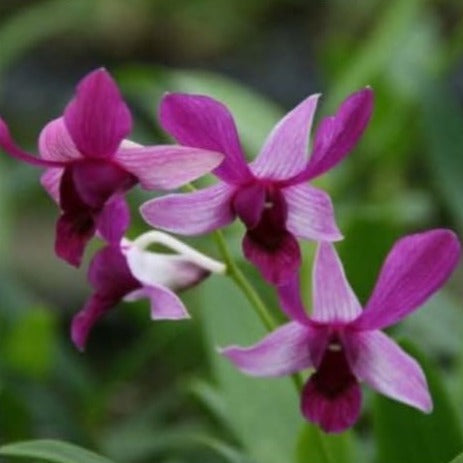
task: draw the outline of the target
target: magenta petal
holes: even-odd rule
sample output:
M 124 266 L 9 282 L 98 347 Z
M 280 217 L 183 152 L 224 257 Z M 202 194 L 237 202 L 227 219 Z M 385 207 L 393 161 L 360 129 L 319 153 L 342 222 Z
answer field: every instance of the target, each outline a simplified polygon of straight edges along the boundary
M 55 202 L 58 204 L 60 203 L 60 185 L 64 170 L 63 168 L 49 168 L 42 174 L 40 180 L 41 184 Z
M 103 239 L 110 243 L 117 245 L 129 227 L 130 221 L 130 211 L 127 203 L 123 195 L 114 195 L 105 205 L 97 218 L 97 229 Z
M 175 189 L 208 173 L 222 162 L 223 154 L 208 150 L 176 145 L 160 145 L 150 147 L 122 149 L 117 152 L 116 161 L 127 171 L 133 174 L 139 181 L 142 187 L 149 190 L 155 189 L 160 190 Z
M 355 146 L 359 140 L 367 126 L 371 116 L 373 108 L 373 93 L 372 89 L 367 87 L 350 95 L 340 106 L 337 112 L 334 116 L 324 118 L 317 130 L 315 137 L 314 145 L 309 163 L 304 173 L 304 178 L 307 179 L 316 177 L 331 169 L 343 159 Z
M 63 118 L 62 117 L 51 121 L 44 127 L 39 136 L 39 150 L 41 158 L 51 161 L 56 161 L 65 163 L 82 158 L 82 154 L 80 153 L 70 135 Z
M 377 391 L 393 399 L 411 406 L 428 413 L 432 410 L 432 403 L 426 379 L 422 370 L 418 363 L 385 334 L 379 331 L 367 331 L 354 333 L 344 339 L 344 343 L 352 370 L 359 380 L 364 381 Z
M 361 307 L 353 291 L 346 278 L 342 264 L 334 248 L 334 246 L 328 243 L 320 243 L 317 252 L 315 259 L 313 271 L 313 309 L 312 320 L 327 323 L 334 323 L 339 322 L 343 323 L 353 321 L 361 312 Z
M 250 233 L 248 231 L 243 240 L 242 246 L 245 257 L 257 267 L 268 282 L 275 285 L 282 285 L 288 282 L 297 272 L 301 263 L 301 255 L 298 243 L 294 236 L 287 232 L 279 238 L 279 243 L 277 247 L 270 249 L 261 245 L 250 237 Z
M 301 184 L 282 189 L 286 201 L 288 214 L 286 225 L 288 231 L 299 237 L 311 240 L 322 241 L 336 241 L 343 238 L 335 222 L 333 206 L 329 195 L 324 192 L 309 185 Z
M 148 201 L 141 206 L 141 213 L 146 222 L 155 227 L 175 233 L 186 235 L 193 235 L 206 233 L 226 225 L 233 221 L 235 217 L 231 207 L 231 202 L 234 192 L 233 188 L 224 183 L 219 183 L 217 185 L 187 194 L 172 194 Z
M 250 186 L 244 187 L 238 189 L 233 199 L 233 208 L 237 215 L 241 219 L 248 229 L 253 228 L 257 225 L 263 212 L 266 195 L 265 189 L 260 183 L 252 183 Z
M 427 232 L 411 235 L 401 239 L 394 245 L 382 267 L 377 283 L 364 311 L 355 323 L 357 329 L 378 329 L 394 324 L 417 308 L 444 284 L 455 268 L 459 260 L 460 254 L 460 246 L 458 238 L 452 231 L 443 229 L 436 229 Z
M 302 324 L 307 324 L 311 322 L 306 312 L 300 293 L 300 289 L 299 274 L 296 273 L 293 277 L 289 279 L 286 283 L 277 287 L 278 295 L 281 308 L 290 318 Z
M 183 145 L 215 151 L 225 154 L 225 160 L 215 171 L 216 175 L 224 181 L 231 183 L 240 183 L 249 178 L 250 173 L 245 160 L 233 118 L 227 108 L 221 103 L 207 96 L 172 93 L 164 96 L 160 108 L 160 120 L 163 128 L 175 138 L 179 143 Z
M 281 376 L 288 375 L 309 367 L 313 366 L 313 361 L 310 352 L 310 346 L 314 331 L 309 327 L 300 324 L 296 322 L 290 322 L 280 327 L 262 339 L 259 343 L 247 348 L 236 346 L 230 346 L 220 350 L 236 367 L 248 375 L 257 376 Z
M 258 157 L 251 165 L 251 169 L 255 175 L 261 178 L 268 178 L 282 180 L 293 176 L 300 172 L 307 164 L 309 136 L 319 96 L 318 94 L 310 96 L 290 112 L 277 124 L 268 137 Z
M 123 100 L 115 83 L 109 74 L 105 69 L 98 69 L 85 76 L 77 86 L 76 96 L 66 107 L 64 117 L 66 126 L 75 144 L 81 153 L 87 157 L 98 158 L 113 156 L 122 140 L 131 132 L 132 120 L 130 112 Z
M 140 289 L 128 294 L 124 299 L 127 301 L 135 301 L 142 298 L 148 298 L 151 303 L 151 318 L 154 320 L 177 320 L 190 318 L 188 312 L 179 297 L 173 292 L 167 288 L 160 285 L 151 285 L 149 286 L 144 286 Z
M 342 432 L 354 425 L 358 418 L 360 413 L 362 397 L 360 387 L 358 383 L 354 382 L 340 394 L 331 397 L 318 389 L 313 376 L 309 380 L 303 390 L 301 400 L 301 410 L 306 419 L 318 425 L 327 433 L 337 433 Z

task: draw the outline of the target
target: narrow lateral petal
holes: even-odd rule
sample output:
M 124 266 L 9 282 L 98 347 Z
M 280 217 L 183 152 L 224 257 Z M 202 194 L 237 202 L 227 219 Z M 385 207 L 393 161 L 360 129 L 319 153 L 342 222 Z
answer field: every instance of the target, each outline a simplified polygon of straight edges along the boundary
M 127 230 L 130 224 L 130 209 L 123 195 L 114 195 L 104 206 L 102 210 L 98 215 L 96 223 L 97 229 L 103 239 L 109 243 L 116 245 L 119 245 L 121 239 Z
M 332 323 L 339 322 L 343 323 L 353 321 L 361 312 L 361 307 L 349 283 L 346 278 L 342 264 L 334 248 L 334 246 L 328 243 L 320 243 L 317 252 L 315 259 L 313 273 L 313 313 L 311 318 L 316 321 L 327 323 Z
M 64 170 L 63 168 L 47 168 L 41 176 L 40 180 L 41 184 L 55 202 L 59 205 L 60 201 L 60 185 Z
M 309 135 L 319 96 L 315 94 L 306 99 L 284 117 L 274 128 L 268 137 L 258 157 L 251 165 L 251 169 L 255 175 L 261 178 L 268 178 L 282 180 L 292 177 L 302 171 L 307 164 L 308 154 Z
M 432 411 L 432 401 L 424 374 L 418 363 L 385 334 L 379 331 L 365 331 L 363 332 L 354 332 L 345 338 L 344 343 L 352 370 L 359 380 L 364 381 L 377 391 L 393 399 L 411 406 L 427 413 Z
M 77 160 L 82 158 L 82 155 L 77 148 L 65 124 L 63 116 L 48 123 L 41 132 L 39 138 L 39 151 L 41 158 L 46 160 L 62 162 L 64 163 Z
M 146 222 L 155 227 L 175 233 L 186 235 L 194 235 L 206 233 L 229 224 L 234 220 L 235 216 L 232 210 L 231 203 L 234 192 L 233 188 L 224 183 L 186 194 L 172 194 L 148 201 L 141 206 L 141 213 Z
M 320 241 L 336 241 L 343 238 L 336 224 L 332 202 L 328 194 L 309 185 L 302 184 L 285 188 L 282 191 L 286 201 L 288 214 L 286 225 L 287 229 L 296 236 L 306 239 Z
M 121 95 L 114 81 L 105 69 L 98 69 L 85 76 L 78 84 L 75 97 L 67 106 L 64 113 L 65 124 L 76 146 L 84 156 L 94 158 L 110 157 L 115 153 L 122 140 L 130 133 L 132 126 L 132 120 L 130 112 Z
M 270 249 L 253 240 L 250 236 L 249 230 L 243 239 L 242 247 L 245 257 L 259 269 L 263 277 L 270 283 L 274 285 L 282 285 L 288 282 L 298 271 L 301 264 L 301 255 L 298 243 L 294 236 L 287 232 L 280 238 L 278 246 Z
M 224 181 L 231 183 L 241 183 L 251 176 L 243 154 L 233 117 L 223 104 L 207 96 L 176 93 L 172 93 L 164 96 L 160 106 L 160 119 L 162 127 L 175 138 L 180 144 L 219 152 L 225 155 L 223 163 L 215 170 L 215 174 Z
M 307 314 L 301 297 L 300 290 L 299 274 L 297 273 L 285 283 L 277 287 L 277 292 L 281 308 L 285 314 L 293 320 L 297 321 L 302 324 L 309 324 L 310 320 Z
M 119 165 L 132 174 L 138 179 L 142 187 L 149 190 L 167 190 L 177 188 L 210 172 L 222 162 L 223 154 L 202 149 L 176 145 L 159 145 L 149 147 L 125 149 L 119 150 L 116 155 L 116 159 Z
M 230 346 L 220 350 L 236 367 L 245 373 L 252 376 L 268 376 L 272 377 L 288 375 L 313 366 L 313 362 L 310 353 L 310 345 L 313 334 L 313 330 L 309 327 L 300 324 L 296 322 L 291 322 L 280 327 L 262 339 L 259 343 L 247 348 L 236 346 Z
M 154 320 L 177 320 L 190 318 L 190 316 L 184 305 L 178 296 L 170 290 L 160 285 L 152 285 L 150 286 L 144 286 L 140 289 L 128 294 L 124 299 L 127 301 L 135 301 L 142 298 L 149 298 L 151 305 L 151 318 Z
M 452 231 L 444 229 L 436 229 L 427 232 L 411 235 L 401 239 L 395 244 L 386 259 L 381 270 L 377 283 L 365 309 L 355 323 L 356 329 L 378 329 L 394 324 L 416 309 L 444 284 L 455 268 L 459 260 L 460 254 L 460 244 L 458 238 Z
M 53 167 L 64 167 L 64 163 L 61 161 L 42 159 L 24 151 L 16 144 L 11 135 L 8 127 L 4 120 L 0 118 L 0 147 L 10 156 L 31 165 L 48 168 Z
M 373 106 L 373 93 L 372 89 L 367 87 L 350 95 L 340 106 L 336 114 L 332 116 L 324 118 L 317 129 L 313 148 L 309 163 L 303 174 L 303 179 L 307 180 L 319 176 L 332 168 L 348 155 L 358 142 L 367 126 L 372 114 Z
M 320 426 L 326 433 L 340 433 L 352 427 L 358 419 L 360 412 L 362 399 L 360 386 L 357 382 L 352 382 L 349 387 L 342 392 L 331 397 L 318 388 L 313 376 L 306 384 L 302 393 L 301 402 L 301 411 L 307 420 Z

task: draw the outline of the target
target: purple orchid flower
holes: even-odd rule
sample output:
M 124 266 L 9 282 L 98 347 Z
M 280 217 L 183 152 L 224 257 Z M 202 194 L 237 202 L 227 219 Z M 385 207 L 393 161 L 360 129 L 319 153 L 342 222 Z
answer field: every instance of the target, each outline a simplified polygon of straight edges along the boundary
M 306 419 L 317 424 L 327 432 L 340 432 L 353 425 L 359 416 L 361 401 L 359 382 L 363 381 L 384 395 L 428 413 L 432 410 L 432 402 L 425 377 L 419 365 L 392 340 L 380 330 L 397 322 L 416 309 L 444 284 L 458 263 L 461 248 L 457 238 L 450 230 L 438 229 L 408 236 L 396 242 L 386 259 L 373 292 L 363 311 L 345 276 L 343 268 L 332 244 L 320 243 L 313 272 L 313 315 L 308 317 L 300 300 L 297 278 L 279 290 L 282 307 L 293 320 L 270 334 L 257 344 L 248 348 L 233 346 L 223 349 L 222 353 L 246 374 L 257 376 L 279 376 L 291 374 L 306 368 L 314 368 L 315 372 L 308 379 L 302 392 L 301 410 Z
M 71 327 L 71 337 L 78 350 L 84 350 L 89 333 L 98 320 L 122 300 L 133 301 L 145 298 L 151 302 L 151 319 L 156 320 L 176 320 L 190 318 L 187 310 L 175 292 L 186 289 L 199 283 L 211 273 L 225 273 L 225 265 L 202 254 L 170 236 L 160 232 L 149 232 L 142 235 L 132 242 L 124 238 L 119 245 L 108 245 L 97 252 L 91 261 L 88 273 L 88 279 L 94 291 L 82 310 L 74 316 Z M 152 243 L 162 244 L 176 251 L 176 254 L 164 254 L 144 250 Z
M 246 163 L 232 116 L 223 104 L 206 96 L 180 94 L 167 94 L 161 102 L 160 119 L 163 127 L 181 144 L 225 153 L 225 160 L 214 172 L 222 181 L 218 184 L 200 191 L 186 194 L 173 194 L 149 201 L 142 206 L 141 212 L 147 222 L 153 226 L 172 232 L 187 235 L 206 233 L 229 224 L 238 216 L 248 229 L 242 244 L 245 257 L 258 267 L 266 280 L 278 285 L 288 280 L 299 269 L 301 257 L 296 237 L 320 241 L 335 241 L 343 238 L 336 225 L 330 197 L 324 192 L 305 183 L 331 169 L 353 149 L 366 127 L 371 115 L 373 103 L 373 91 L 368 87 L 351 95 L 343 102 L 335 115 L 322 120 L 316 133 L 312 151 L 308 160 L 308 138 L 319 95 L 310 96 L 284 117 L 271 132 L 257 159 L 250 164 Z
M 47 168 L 41 179 L 42 185 L 57 202 L 63 212 L 57 222 L 55 248 L 57 255 L 73 265 L 79 266 L 86 244 L 97 231 L 108 242 L 117 244 L 129 226 L 130 214 L 123 193 L 139 182 L 145 189 L 174 189 L 208 172 L 221 162 L 223 155 L 209 151 L 181 146 L 153 146 L 145 147 L 123 140 L 131 132 L 132 122 L 130 111 L 124 102 L 116 85 L 105 69 L 99 69 L 88 74 L 78 85 L 75 98 L 67 105 L 63 116 L 48 123 L 40 134 L 39 143 L 40 159 L 25 152 L 15 144 L 4 121 L 0 118 L 0 146 L 12 156 L 30 164 Z

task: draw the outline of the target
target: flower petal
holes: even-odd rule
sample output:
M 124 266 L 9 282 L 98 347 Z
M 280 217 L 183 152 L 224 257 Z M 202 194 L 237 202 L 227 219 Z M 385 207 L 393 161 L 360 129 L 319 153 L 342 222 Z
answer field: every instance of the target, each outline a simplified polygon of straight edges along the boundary
M 265 204 L 266 194 L 264 186 L 258 183 L 253 183 L 248 186 L 239 188 L 235 194 L 233 201 L 233 208 L 237 215 L 241 219 L 248 229 L 254 228 L 258 223 L 262 215 Z
M 288 187 L 282 190 L 287 205 L 288 215 L 286 224 L 287 230 L 299 237 L 311 240 L 324 241 L 336 241 L 343 238 L 335 222 L 333 206 L 329 195 L 324 192 L 309 185 L 303 184 Z
M 240 143 L 233 117 L 223 104 L 207 96 L 172 93 L 164 96 L 160 108 L 160 120 L 163 128 L 175 138 L 179 143 L 183 145 L 215 151 L 225 154 L 225 158 L 222 164 L 215 170 L 215 174 L 224 181 L 231 183 L 240 183 L 249 178 L 250 174 Z
M 58 204 L 60 203 L 60 185 L 64 170 L 63 168 L 47 168 L 41 176 L 40 180 L 41 184 L 55 202 Z
M 123 195 L 114 195 L 104 206 L 97 218 L 97 228 L 99 233 L 104 240 L 111 244 L 118 245 L 121 239 L 129 227 L 130 221 L 130 209 Z
M 41 158 L 46 160 L 66 163 L 72 161 L 82 158 L 82 155 L 77 148 L 65 124 L 63 116 L 48 123 L 41 132 L 39 138 L 39 150 Z
M 98 69 L 85 76 L 78 85 L 75 98 L 67 106 L 64 113 L 65 124 L 77 148 L 84 156 L 94 158 L 111 157 L 116 151 L 122 140 L 130 133 L 132 126 L 132 120 L 130 112 L 121 95 L 114 81 L 105 69 Z
M 411 406 L 428 413 L 432 411 L 432 401 L 424 374 L 418 363 L 398 346 L 393 340 L 380 331 L 354 332 L 345 338 L 344 343 L 352 370 L 359 380 L 363 380 L 379 392 L 393 399 Z
M 222 162 L 223 154 L 217 152 L 177 145 L 161 145 L 149 147 L 122 149 L 117 152 L 116 157 L 117 162 L 126 170 L 135 176 L 140 182 L 143 188 L 150 190 L 154 189 L 161 190 L 175 189 L 208 173 Z
M 284 117 L 274 128 L 268 137 L 258 157 L 251 165 L 251 169 L 254 174 L 261 178 L 269 178 L 281 180 L 291 177 L 297 174 L 306 166 L 308 158 L 308 152 L 309 136 L 318 100 L 320 95 L 316 94 L 306 99 Z
M 135 301 L 141 298 L 148 298 L 151 303 L 151 318 L 154 320 L 176 320 L 190 318 L 189 314 L 179 297 L 169 289 L 159 285 L 152 285 L 150 286 L 145 286 L 125 296 L 124 300 L 129 301 Z
M 342 264 L 334 248 L 334 246 L 328 243 L 320 243 L 317 252 L 315 259 L 313 273 L 313 309 L 312 320 L 325 323 L 339 322 L 344 323 L 355 319 L 361 312 L 361 307 L 353 291 L 346 278 Z
M 417 308 L 444 284 L 455 268 L 459 260 L 460 254 L 460 245 L 457 237 L 452 231 L 443 229 L 436 229 L 427 232 L 411 235 L 401 239 L 393 247 L 386 259 L 381 270 L 377 283 L 365 309 L 355 323 L 357 329 L 379 329 L 394 324 Z
M 367 126 L 371 116 L 373 108 L 373 92 L 371 88 L 367 87 L 350 95 L 340 106 L 337 112 L 334 116 L 327 117 L 322 120 L 317 130 L 315 137 L 314 145 L 309 163 L 304 173 L 304 179 L 308 179 L 316 177 L 324 173 L 332 168 L 342 160 L 355 146 L 359 140 Z
M 325 394 L 317 388 L 317 385 L 312 376 L 306 384 L 303 390 L 301 398 L 301 411 L 307 420 L 319 425 L 326 433 L 337 433 L 345 431 L 352 426 L 357 420 L 360 413 L 362 397 L 360 387 L 358 383 L 354 382 L 343 392 L 332 397 Z
M 247 348 L 236 346 L 230 346 L 220 350 L 236 367 L 245 373 L 252 376 L 282 376 L 291 374 L 303 369 L 314 366 L 310 351 L 310 344 L 316 331 L 308 327 L 295 322 L 290 322 L 280 327 L 262 339 L 259 343 Z
M 263 277 L 270 283 L 276 285 L 282 285 L 288 282 L 297 273 L 301 263 L 301 255 L 298 243 L 294 236 L 287 232 L 282 236 L 281 241 L 278 246 L 272 249 L 268 249 L 251 238 L 248 231 L 243 240 L 242 246 L 245 257 L 259 269 Z
M 310 324 L 310 320 L 306 312 L 300 293 L 300 287 L 299 276 L 297 273 L 285 283 L 277 287 L 277 292 L 281 308 L 291 319 L 297 321 L 302 324 Z
M 235 217 L 231 207 L 231 202 L 234 192 L 233 188 L 224 183 L 219 183 L 217 185 L 187 194 L 172 194 L 148 201 L 141 206 L 141 213 L 146 222 L 153 226 L 172 232 L 185 235 L 194 235 L 206 233 L 229 224 Z

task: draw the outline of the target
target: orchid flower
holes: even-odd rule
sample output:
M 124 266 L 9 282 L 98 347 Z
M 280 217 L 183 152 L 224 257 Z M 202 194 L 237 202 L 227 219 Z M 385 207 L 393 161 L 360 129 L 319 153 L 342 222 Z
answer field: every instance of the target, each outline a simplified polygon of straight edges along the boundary
M 124 140 L 131 130 L 132 122 L 130 111 L 124 102 L 116 85 L 105 69 L 99 69 L 85 76 L 77 87 L 76 97 L 66 106 L 63 116 L 48 123 L 41 132 L 39 139 L 40 159 L 23 151 L 14 142 L 4 121 L 0 118 L 0 147 L 12 156 L 27 163 L 47 169 L 41 179 L 42 184 L 63 211 L 57 222 L 55 248 L 57 254 L 72 265 L 79 266 L 86 244 L 97 231 L 109 243 L 118 243 L 128 227 L 130 216 L 123 193 L 139 182 L 144 189 L 174 189 L 208 172 L 222 161 L 223 155 L 206 150 L 173 145 L 144 147 Z
M 187 310 L 175 292 L 185 289 L 197 284 L 211 273 L 224 274 L 225 265 L 208 257 L 165 233 L 153 231 L 143 234 L 132 242 L 124 237 L 118 246 L 108 245 L 97 252 L 91 262 L 88 273 L 88 279 L 94 291 L 82 310 L 76 314 L 72 321 L 71 338 L 78 349 L 84 350 L 89 333 L 96 322 L 106 313 L 122 300 L 133 301 L 143 298 L 149 299 L 151 306 L 151 319 L 156 320 L 176 320 L 190 318 Z M 177 254 L 165 254 L 145 250 L 150 244 L 161 244 L 175 251 Z
M 310 96 L 284 117 L 270 133 L 257 159 L 248 165 L 245 160 L 233 118 L 226 107 L 219 102 L 206 96 L 181 94 L 167 94 L 161 102 L 160 117 L 162 127 L 181 144 L 223 153 L 226 160 L 213 172 L 222 181 L 216 185 L 193 193 L 168 195 L 149 201 L 142 206 L 141 212 L 147 222 L 153 226 L 175 233 L 186 235 L 202 234 L 224 226 L 239 217 L 248 229 L 242 243 L 245 257 L 258 267 L 266 280 L 277 285 L 282 284 L 297 272 L 302 258 L 296 237 L 320 241 L 334 241 L 343 238 L 335 223 L 332 202 L 326 193 L 307 184 L 306 181 L 317 177 L 335 166 L 353 149 L 366 127 L 372 113 L 373 95 L 371 88 L 365 88 L 351 95 L 343 102 L 335 115 L 322 120 L 316 133 L 312 151 L 308 159 L 309 134 L 319 95 Z
M 408 236 L 396 242 L 386 259 L 373 292 L 363 311 L 345 276 L 343 267 L 331 243 L 319 243 L 313 273 L 313 314 L 308 317 L 300 300 L 297 278 L 278 290 L 282 307 L 292 320 L 270 334 L 257 344 L 248 348 L 233 346 L 223 349 L 222 353 L 242 371 L 252 376 L 279 376 L 291 374 L 306 368 L 314 368 L 315 372 L 309 377 L 302 391 L 301 410 L 306 419 L 317 424 L 327 432 L 340 432 L 353 425 L 359 416 L 361 401 L 359 382 L 363 381 L 384 395 L 426 412 L 432 411 L 432 402 L 424 374 L 417 362 L 400 348 L 395 342 L 380 330 L 397 322 L 416 309 L 444 284 L 456 266 L 460 255 L 460 246 L 457 238 L 450 230 L 438 229 Z

